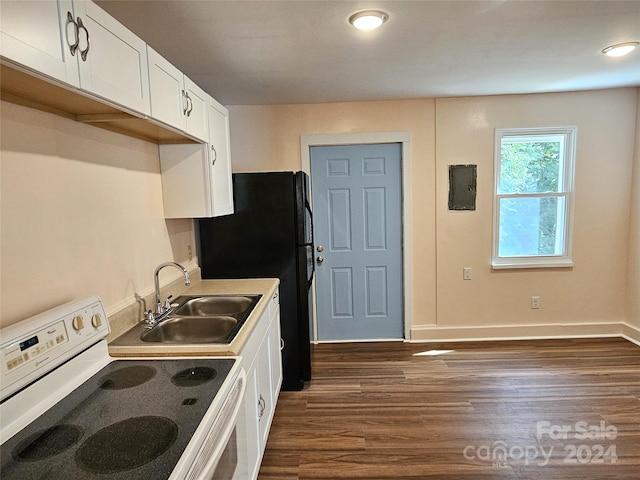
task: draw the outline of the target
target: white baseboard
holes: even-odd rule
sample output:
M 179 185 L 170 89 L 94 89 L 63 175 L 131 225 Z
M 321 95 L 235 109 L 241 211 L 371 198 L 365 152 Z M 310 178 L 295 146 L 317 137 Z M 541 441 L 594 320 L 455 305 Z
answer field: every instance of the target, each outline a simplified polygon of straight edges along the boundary
M 630 325 L 626 323 L 622 323 L 622 337 L 640 346 L 640 328 Z
M 591 338 L 622 337 L 640 346 L 640 329 L 623 322 L 613 323 L 595 323 L 552 325 L 548 324 L 534 325 L 479 326 L 457 327 L 443 327 L 432 325 L 412 327 L 410 342 L 420 343 L 435 342 L 462 342 L 508 340 L 524 340 L 570 338 Z

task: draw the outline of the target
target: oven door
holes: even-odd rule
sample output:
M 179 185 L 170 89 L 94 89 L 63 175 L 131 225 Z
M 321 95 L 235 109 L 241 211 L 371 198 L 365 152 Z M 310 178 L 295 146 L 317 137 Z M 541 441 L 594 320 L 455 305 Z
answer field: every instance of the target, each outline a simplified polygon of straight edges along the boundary
M 246 470 L 247 461 L 243 453 L 243 449 L 238 447 L 239 415 L 243 413 L 244 395 L 246 388 L 246 374 L 242 369 L 235 381 L 220 410 L 209 430 L 186 476 L 172 475 L 170 479 L 201 480 L 235 480 L 241 478 L 237 475 Z M 179 473 L 174 470 L 174 474 Z

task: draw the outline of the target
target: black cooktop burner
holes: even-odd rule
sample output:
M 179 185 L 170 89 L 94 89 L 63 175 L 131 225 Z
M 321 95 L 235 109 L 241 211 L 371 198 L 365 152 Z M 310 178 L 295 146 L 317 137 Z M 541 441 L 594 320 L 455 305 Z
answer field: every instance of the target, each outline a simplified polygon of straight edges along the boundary
M 212 380 L 216 377 L 217 373 L 215 369 L 207 367 L 194 367 L 192 368 L 184 369 L 174 375 L 171 380 L 174 385 L 181 387 L 189 387 L 201 385 Z
M 83 434 L 83 430 L 79 427 L 74 425 L 64 425 L 56 425 L 36 433 L 28 437 L 17 445 L 12 454 L 13 458 L 18 461 L 31 462 L 41 460 L 61 453 L 76 444 Z
M 136 365 L 137 366 L 132 366 L 121 368 L 110 373 L 102 378 L 100 384 L 100 388 L 110 390 L 119 390 L 133 387 L 144 384 L 156 375 L 156 369 L 150 366 Z
M 113 424 L 100 430 L 86 440 L 76 452 L 76 459 L 79 464 L 90 472 L 104 474 L 129 470 L 146 464 L 163 454 L 176 440 L 178 432 L 178 426 L 168 418 L 153 416 L 141 416 L 127 419 Z
M 141 480 L 168 478 L 175 467 L 219 389 L 235 363 L 234 359 L 192 358 L 188 359 L 118 360 L 110 363 L 8 440 L 4 440 L 0 449 L 0 468 L 2 480 L 18 480 L 42 478 L 64 480 Z

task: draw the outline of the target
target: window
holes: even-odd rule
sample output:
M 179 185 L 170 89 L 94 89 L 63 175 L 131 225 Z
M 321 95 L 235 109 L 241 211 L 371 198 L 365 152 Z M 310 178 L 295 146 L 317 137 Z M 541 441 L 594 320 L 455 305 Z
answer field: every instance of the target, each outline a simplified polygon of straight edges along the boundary
M 494 234 L 492 267 L 497 268 L 558 267 L 573 266 L 571 253 L 573 174 L 576 127 L 552 127 L 528 129 L 497 129 L 495 141 L 495 161 Z

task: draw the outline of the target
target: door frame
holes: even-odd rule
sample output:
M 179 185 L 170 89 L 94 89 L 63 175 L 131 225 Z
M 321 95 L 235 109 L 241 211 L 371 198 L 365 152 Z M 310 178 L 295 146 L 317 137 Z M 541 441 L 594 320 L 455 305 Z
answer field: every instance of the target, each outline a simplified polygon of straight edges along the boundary
M 403 268 L 403 309 L 404 341 L 410 341 L 411 323 L 411 263 L 410 221 L 410 176 L 409 172 L 410 158 L 410 135 L 408 131 L 389 132 L 321 134 L 300 135 L 301 148 L 301 169 L 310 176 L 311 172 L 310 157 L 310 148 L 318 146 L 365 145 L 372 144 L 401 143 L 401 191 L 402 213 L 402 246 Z M 315 276 L 312 283 L 313 312 L 312 339 L 313 343 L 319 343 L 317 330 L 316 289 Z M 309 199 L 313 210 L 313 201 L 312 192 L 309 192 Z

